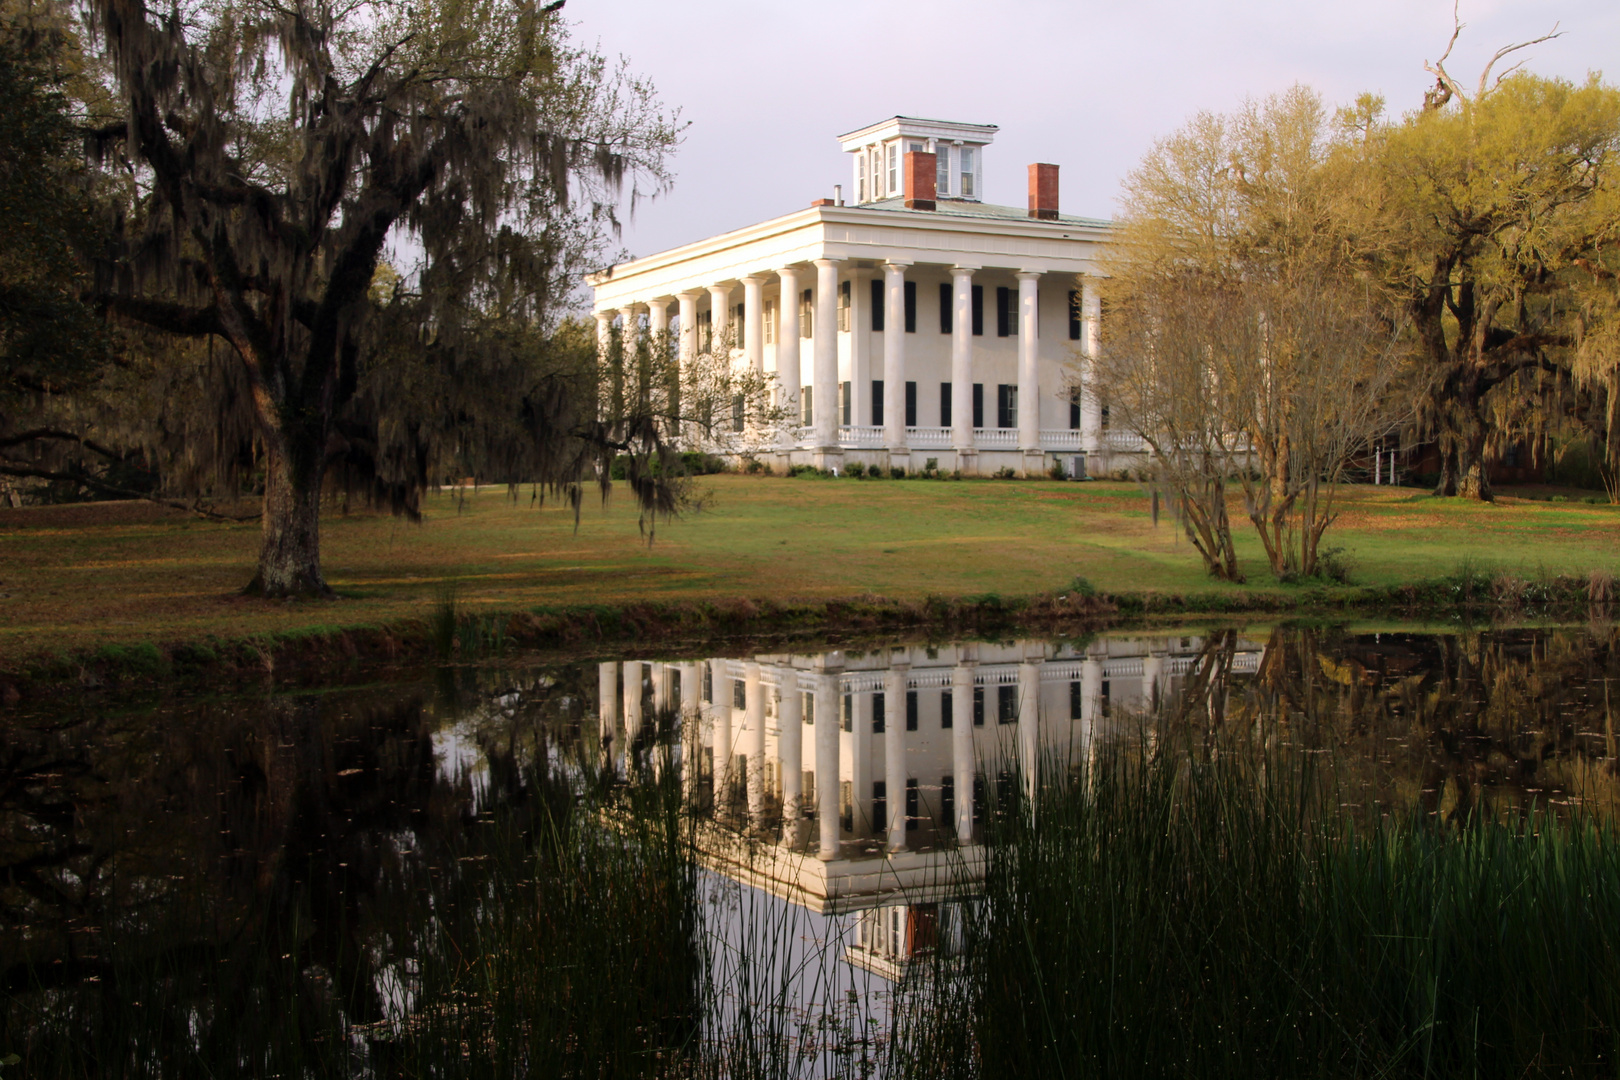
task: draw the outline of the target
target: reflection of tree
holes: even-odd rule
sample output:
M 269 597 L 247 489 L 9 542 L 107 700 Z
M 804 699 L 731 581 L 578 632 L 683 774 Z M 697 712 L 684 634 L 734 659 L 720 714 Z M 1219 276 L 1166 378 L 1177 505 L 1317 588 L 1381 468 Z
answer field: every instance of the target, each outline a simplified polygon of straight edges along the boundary
M 1611 801 L 1617 794 L 1611 684 L 1620 674 L 1613 628 L 1599 626 L 1583 631 L 1493 630 L 1444 635 L 1404 634 L 1350 635 L 1308 627 L 1279 628 L 1271 632 L 1257 672 L 1249 677 L 1231 669 L 1236 634 L 1211 633 L 1162 719 L 1165 730 L 1184 728 L 1212 734 L 1237 723 L 1250 725 L 1257 737 L 1308 749 L 1336 748 L 1335 764 L 1354 798 L 1400 812 L 1412 807 L 1452 819 L 1483 805 L 1569 804 L 1572 800 Z

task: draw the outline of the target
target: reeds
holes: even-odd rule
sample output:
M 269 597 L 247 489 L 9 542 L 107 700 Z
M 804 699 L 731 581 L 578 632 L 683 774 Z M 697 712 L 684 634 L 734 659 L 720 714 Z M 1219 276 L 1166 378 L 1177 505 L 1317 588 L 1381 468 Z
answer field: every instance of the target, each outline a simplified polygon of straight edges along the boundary
M 969 962 L 950 1007 L 924 1001 L 906 1041 L 934 1076 L 1290 1076 L 1612 1076 L 1620 1023 L 1620 846 L 1609 829 L 1585 820 L 1559 822 L 1541 810 L 1501 821 L 1480 813 L 1461 827 L 1426 817 L 1363 816 L 1339 804 L 1332 781 L 1310 759 L 1227 749 L 1205 760 L 1161 749 L 1132 751 L 1041 787 L 1033 805 L 1002 806 L 996 815 L 986 890 L 970 925 Z

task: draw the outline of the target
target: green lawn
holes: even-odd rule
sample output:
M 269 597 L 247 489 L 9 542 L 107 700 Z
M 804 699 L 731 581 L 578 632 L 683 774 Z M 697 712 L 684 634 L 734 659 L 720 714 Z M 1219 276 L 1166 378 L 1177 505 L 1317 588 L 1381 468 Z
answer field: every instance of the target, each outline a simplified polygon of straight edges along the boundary
M 323 537 L 325 575 L 343 597 L 331 603 L 264 603 L 234 595 L 251 575 L 258 525 L 210 523 L 144 505 L 112 504 L 0 511 L 0 655 L 2 659 L 129 640 L 176 641 L 208 634 L 234 637 L 261 631 L 382 623 L 423 615 L 447 579 L 455 579 L 468 607 L 523 608 L 554 604 L 733 598 L 819 599 L 870 593 L 903 600 L 929 595 L 1022 594 L 1061 590 L 1078 574 L 1109 592 L 1197 593 L 1235 588 L 1210 583 L 1168 516 L 1153 527 L 1145 494 L 1132 483 L 875 481 L 722 476 L 704 478 L 701 509 L 659 526 L 655 543 L 646 544 L 627 495 L 604 508 L 590 497 L 576 533 L 571 512 L 552 506 L 534 510 L 527 491 L 515 505 L 501 489 L 487 489 L 460 502 L 448 494 L 430 498 L 421 526 L 375 515 L 327 516 Z M 1494 506 L 1435 499 L 1409 489 L 1349 488 L 1328 544 L 1345 548 L 1359 584 L 1389 584 L 1444 575 L 1465 560 L 1524 576 L 1605 569 L 1620 573 L 1620 508 L 1504 498 Z M 1280 590 L 1267 580 L 1257 542 L 1239 532 L 1251 592 Z

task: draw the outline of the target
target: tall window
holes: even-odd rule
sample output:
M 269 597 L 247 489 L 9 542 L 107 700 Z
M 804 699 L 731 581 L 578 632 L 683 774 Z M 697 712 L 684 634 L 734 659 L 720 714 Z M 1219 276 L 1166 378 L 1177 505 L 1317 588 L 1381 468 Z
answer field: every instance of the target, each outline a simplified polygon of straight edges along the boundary
M 807 339 L 813 337 L 813 329 L 812 322 L 813 316 L 812 289 L 804 289 L 800 298 L 800 337 Z
M 952 330 L 953 288 L 951 283 L 945 282 L 939 285 L 940 332 L 944 334 L 950 334 Z
M 974 173 L 974 148 L 967 146 L 963 146 L 960 151 L 960 170 L 961 182 L 959 190 L 963 197 L 971 198 L 975 197 Z
M 984 331 L 983 322 L 983 287 L 979 285 L 972 285 L 971 290 L 971 317 L 972 325 L 971 329 L 974 336 L 982 336 Z
M 801 424 L 807 426 L 814 424 L 813 401 L 813 385 L 806 385 L 801 388 Z
M 886 728 L 886 708 L 885 693 L 876 691 L 872 696 L 872 722 L 871 731 L 875 734 L 885 733 Z
M 899 190 L 898 169 L 898 161 L 899 143 L 890 143 L 887 147 L 887 191 L 892 195 Z
M 849 315 L 851 303 L 851 281 L 845 280 L 840 284 L 838 300 L 838 331 L 847 333 L 850 329 Z
M 841 416 L 840 423 L 845 426 L 852 424 L 852 382 L 843 380 L 840 384 L 841 406 Z
M 948 382 L 941 382 L 940 387 L 940 416 L 939 423 L 941 427 L 950 427 L 952 423 L 952 404 L 951 400 L 952 392 L 952 384 Z
M 1017 721 L 1017 686 L 1004 684 L 997 687 L 997 711 L 998 723 L 1013 723 Z
M 1080 306 L 1081 300 L 1081 294 L 1079 290 L 1068 290 L 1068 334 L 1069 340 L 1080 340 L 1081 336 L 1082 323 Z
M 998 427 L 1004 429 L 1017 427 L 1017 385 L 1000 384 L 997 388 L 997 413 Z
M 911 731 L 918 730 L 920 715 L 918 692 L 914 690 L 908 690 L 906 696 L 906 730 Z
M 697 312 L 696 322 L 698 341 L 698 347 L 700 351 L 708 351 L 712 348 L 713 338 L 713 310 Z
M 951 189 L 950 180 L 950 147 L 944 143 L 936 143 L 936 195 L 942 197 L 948 195 Z
M 1082 408 L 1081 391 L 1077 389 L 1070 392 L 1069 401 L 1069 430 L 1079 430 L 1082 425 Z
M 972 386 L 972 425 L 975 429 L 984 427 L 984 395 L 983 390 L 984 384 L 975 382 Z
M 952 729 L 954 724 L 954 710 L 953 693 L 951 689 L 943 689 L 940 696 L 941 724 L 941 729 Z
M 1018 332 L 1017 297 L 1017 290 L 1009 287 L 997 287 L 997 335 L 1001 337 L 1016 336 Z
M 881 426 L 885 423 L 884 416 L 884 380 L 871 380 L 871 425 L 876 426 Z
M 741 303 L 734 306 L 732 316 L 733 340 L 733 346 L 740 349 L 746 348 L 745 337 L 745 304 Z
M 910 333 L 916 333 L 916 283 L 908 280 L 904 285 L 903 295 L 904 299 L 905 332 Z
M 775 339 L 777 301 L 765 301 L 763 308 L 763 339 L 765 344 L 774 343 Z
M 870 329 L 875 332 L 880 332 L 884 331 L 885 307 L 885 288 L 884 281 L 880 278 L 873 278 L 870 283 L 871 303 L 870 302 L 871 316 Z
M 905 385 L 905 424 L 908 428 L 917 426 L 917 382 L 908 380 Z

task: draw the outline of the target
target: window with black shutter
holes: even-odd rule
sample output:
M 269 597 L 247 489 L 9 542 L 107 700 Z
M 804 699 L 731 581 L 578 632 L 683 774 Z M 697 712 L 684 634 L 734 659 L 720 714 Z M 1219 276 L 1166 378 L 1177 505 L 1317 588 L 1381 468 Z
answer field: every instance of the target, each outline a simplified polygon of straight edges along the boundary
M 846 692 L 841 699 L 842 731 L 853 732 L 853 696 Z
M 877 692 L 872 695 L 872 725 L 871 729 L 874 734 L 884 733 L 886 729 L 885 696 L 884 692 Z
M 984 331 L 983 304 L 984 288 L 974 284 L 971 288 L 971 327 L 973 336 L 982 336 Z
M 851 329 L 849 315 L 851 304 L 851 290 L 852 286 L 850 281 L 846 280 L 840 283 L 838 295 L 838 329 L 842 332 L 847 332 Z
M 975 382 L 972 386 L 972 412 L 973 428 L 984 428 L 984 399 L 983 384 Z
M 908 280 L 904 285 L 904 305 L 905 333 L 916 333 L 916 283 Z
M 870 327 L 873 332 L 880 332 L 884 331 L 885 307 L 885 288 L 884 281 L 880 278 L 875 278 L 870 281 L 871 307 Z
M 1071 289 L 1068 293 L 1068 336 L 1070 340 L 1080 340 L 1081 332 L 1080 291 Z
M 814 312 L 813 297 L 813 289 L 803 289 L 800 300 L 800 317 L 801 321 L 800 332 L 801 339 L 808 339 L 813 337 L 813 316 Z
M 1015 294 L 1013 290 L 1007 287 L 997 287 L 996 294 L 996 331 L 998 337 L 1007 337 L 1015 332 Z
M 1017 386 L 1007 384 L 998 384 L 997 393 L 997 423 L 999 428 L 1013 428 L 1017 426 Z
M 917 382 L 908 380 L 905 386 L 905 423 L 907 427 L 917 427 Z
M 917 690 L 908 690 L 906 694 L 906 731 L 918 731 L 920 710 Z
M 997 690 L 997 711 L 998 723 L 1004 724 L 1017 722 L 1017 695 L 1018 687 L 1013 685 L 998 685 Z
M 985 725 L 985 700 L 984 687 L 976 684 L 973 691 L 973 723 L 976 727 Z
M 940 805 L 943 822 L 948 825 L 954 824 L 955 811 L 954 802 L 954 775 L 948 775 L 941 777 Z
M 746 708 L 746 688 L 744 680 L 732 680 L 732 698 L 733 708 L 742 709 Z
M 1073 390 L 1069 398 L 1069 430 L 1079 430 L 1082 425 L 1082 409 L 1081 394 L 1080 390 Z
M 940 329 L 942 334 L 950 334 L 952 330 L 953 292 L 952 285 L 948 282 L 939 284 L 939 293 Z
M 921 815 L 919 783 L 917 779 L 911 778 L 906 781 L 905 809 L 906 815 L 905 827 L 908 832 L 918 828 Z
M 872 786 L 872 823 L 874 828 L 882 828 L 887 825 L 886 781 L 873 781 Z
M 881 426 L 885 423 L 884 414 L 884 380 L 871 380 L 871 424 L 875 426 Z
M 952 383 L 945 382 L 940 384 L 940 426 L 945 427 L 951 426 L 952 422 L 951 418 L 952 408 L 951 396 L 952 392 Z
M 953 694 L 952 689 L 943 689 L 941 693 L 941 729 L 953 729 L 954 721 Z
M 1071 720 L 1083 720 L 1083 685 L 1080 681 L 1072 680 L 1069 684 L 1069 708 Z

